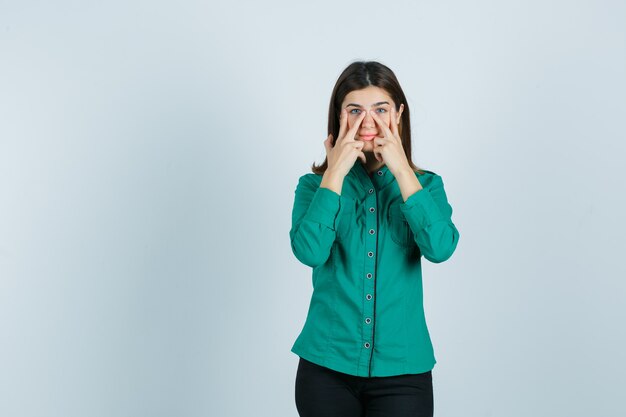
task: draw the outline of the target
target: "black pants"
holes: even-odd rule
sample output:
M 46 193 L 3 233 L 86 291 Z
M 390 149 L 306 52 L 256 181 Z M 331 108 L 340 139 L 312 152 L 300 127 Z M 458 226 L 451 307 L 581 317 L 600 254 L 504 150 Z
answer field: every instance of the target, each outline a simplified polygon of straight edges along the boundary
M 359 377 L 335 371 L 300 358 L 297 371 L 295 387 L 295 396 L 296 406 L 300 417 L 432 417 L 434 409 L 432 377 L 432 371 L 418 374 L 408 374 L 384 377 Z

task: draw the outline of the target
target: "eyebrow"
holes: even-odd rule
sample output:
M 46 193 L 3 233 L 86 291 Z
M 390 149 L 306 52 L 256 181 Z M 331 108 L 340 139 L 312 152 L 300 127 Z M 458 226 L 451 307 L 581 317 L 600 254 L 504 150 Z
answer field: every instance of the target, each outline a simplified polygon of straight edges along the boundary
M 385 104 L 389 104 L 390 103 L 386 101 L 383 101 L 375 103 L 371 106 L 377 106 Z M 353 103 L 350 103 L 346 105 L 346 108 L 351 106 L 358 107 L 362 107 L 361 105 Z

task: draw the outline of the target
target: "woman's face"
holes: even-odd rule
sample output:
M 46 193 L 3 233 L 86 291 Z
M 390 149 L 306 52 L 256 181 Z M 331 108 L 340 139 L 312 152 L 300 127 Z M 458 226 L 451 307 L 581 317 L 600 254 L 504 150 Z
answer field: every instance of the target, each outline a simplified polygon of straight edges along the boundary
M 369 111 L 373 110 L 386 125 L 391 129 L 391 107 L 396 105 L 384 89 L 374 86 L 369 86 L 359 90 L 354 90 L 346 95 L 341 105 L 341 109 L 347 109 L 347 121 L 349 130 L 356 122 L 360 113 L 366 111 L 367 113 L 357 130 L 355 136 L 355 140 L 365 141 L 362 152 L 373 152 L 374 145 L 373 141 L 374 137 L 384 137 L 384 133 L 378 125 Z M 399 124 L 404 106 L 402 103 L 397 113 L 395 123 Z

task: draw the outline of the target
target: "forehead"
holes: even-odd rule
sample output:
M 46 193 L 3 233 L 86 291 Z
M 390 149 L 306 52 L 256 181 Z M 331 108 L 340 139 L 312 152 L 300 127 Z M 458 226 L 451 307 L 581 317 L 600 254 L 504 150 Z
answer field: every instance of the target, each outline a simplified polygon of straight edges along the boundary
M 352 103 L 358 104 L 362 106 L 369 107 L 373 104 L 378 102 L 385 101 L 389 102 L 391 104 L 394 102 L 384 89 L 374 86 L 369 86 L 359 90 L 354 90 L 347 94 L 344 99 L 342 103 L 342 108 L 346 106 L 347 104 Z

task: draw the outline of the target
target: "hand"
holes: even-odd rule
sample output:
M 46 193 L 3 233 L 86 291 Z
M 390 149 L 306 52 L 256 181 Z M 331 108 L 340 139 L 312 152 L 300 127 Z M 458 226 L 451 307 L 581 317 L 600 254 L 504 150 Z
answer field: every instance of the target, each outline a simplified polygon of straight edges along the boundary
M 366 161 L 366 156 L 361 150 L 365 142 L 354 139 L 356 132 L 365 116 L 365 111 L 361 113 L 352 127 L 347 132 L 347 110 L 342 108 L 340 116 L 340 128 L 337 139 L 334 145 L 331 145 L 333 135 L 331 133 L 324 142 L 327 155 L 328 169 L 339 173 L 345 176 L 351 169 L 357 157 L 361 159 L 365 165 Z
M 379 116 L 375 111 L 370 110 L 371 114 L 378 126 L 384 137 L 374 137 L 374 154 L 377 160 L 384 163 L 396 178 L 398 173 L 405 169 L 411 169 L 406 156 L 398 130 L 397 125 L 395 121 L 397 116 L 395 106 L 391 106 L 391 114 L 390 121 L 391 129 Z

